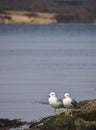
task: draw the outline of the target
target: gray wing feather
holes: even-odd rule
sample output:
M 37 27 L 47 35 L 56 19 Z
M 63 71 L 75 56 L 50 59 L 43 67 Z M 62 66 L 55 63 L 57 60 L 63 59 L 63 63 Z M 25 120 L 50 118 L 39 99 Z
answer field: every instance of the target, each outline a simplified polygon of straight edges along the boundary
M 62 99 L 57 99 L 57 102 L 62 106 L 60 107 L 65 108 L 63 104 L 63 103 Z
M 73 98 L 71 103 L 76 109 L 78 105 L 78 104 Z
M 57 99 L 57 102 L 62 104 L 62 100 L 61 99 Z

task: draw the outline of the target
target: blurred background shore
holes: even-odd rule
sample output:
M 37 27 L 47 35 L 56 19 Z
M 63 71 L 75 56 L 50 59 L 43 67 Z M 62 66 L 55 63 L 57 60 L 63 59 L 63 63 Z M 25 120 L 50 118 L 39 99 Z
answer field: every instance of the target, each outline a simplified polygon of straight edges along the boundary
M 23 23 L 42 24 L 46 24 L 63 23 L 96 23 L 96 1 L 94 0 L 48 0 L 50 1 L 46 0 L 21 0 L 23 1 L 16 0 L 10 1 L 12 0 L 1 0 L 0 3 L 0 23 Z

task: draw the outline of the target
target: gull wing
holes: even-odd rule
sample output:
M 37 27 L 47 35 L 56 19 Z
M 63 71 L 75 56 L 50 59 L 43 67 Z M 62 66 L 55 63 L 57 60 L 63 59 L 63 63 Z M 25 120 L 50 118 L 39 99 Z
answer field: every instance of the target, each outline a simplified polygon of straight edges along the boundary
M 75 108 L 79 107 L 78 106 L 78 104 L 73 98 L 71 103 L 74 107 Z
M 60 107 L 65 108 L 63 104 L 63 103 L 62 99 L 57 99 L 57 102 L 62 106 Z

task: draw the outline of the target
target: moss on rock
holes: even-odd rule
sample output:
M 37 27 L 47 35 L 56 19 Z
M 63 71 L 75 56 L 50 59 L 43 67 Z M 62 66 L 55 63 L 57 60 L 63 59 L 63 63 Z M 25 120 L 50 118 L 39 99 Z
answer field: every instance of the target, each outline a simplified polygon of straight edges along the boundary
M 30 130 L 38 130 L 36 129 L 41 130 L 96 130 L 96 99 L 92 100 L 89 100 L 80 102 L 79 105 L 81 106 L 80 109 L 76 109 L 72 110 L 69 112 L 60 113 L 59 115 L 51 116 L 43 119 L 39 122 L 37 122 L 34 126 L 32 125 L 30 126 Z

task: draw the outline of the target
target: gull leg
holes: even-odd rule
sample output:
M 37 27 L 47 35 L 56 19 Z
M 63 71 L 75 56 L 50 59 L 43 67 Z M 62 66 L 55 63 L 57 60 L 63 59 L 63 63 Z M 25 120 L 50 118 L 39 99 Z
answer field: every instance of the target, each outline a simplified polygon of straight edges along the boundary
M 57 115 L 56 110 L 55 108 L 54 111 L 54 115 Z
M 57 112 L 58 116 L 61 112 L 60 109 L 58 109 L 58 114 Z

